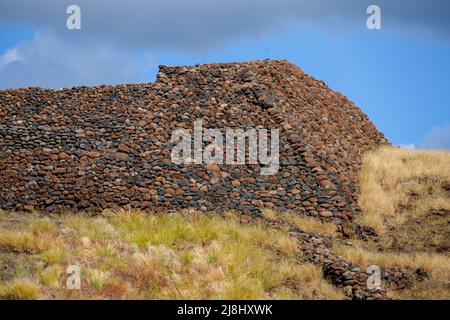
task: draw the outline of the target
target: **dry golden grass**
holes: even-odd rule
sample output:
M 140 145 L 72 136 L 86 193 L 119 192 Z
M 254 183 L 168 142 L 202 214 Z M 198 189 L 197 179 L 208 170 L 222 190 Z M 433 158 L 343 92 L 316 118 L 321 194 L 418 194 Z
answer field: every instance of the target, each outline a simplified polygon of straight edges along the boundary
M 35 214 L 29 214 L 25 216 L 18 216 L 11 220 L 4 218 L 8 215 L 3 212 L 0 216 L 0 228 L 2 232 L 0 234 L 0 250 L 5 251 L 12 251 L 22 253 L 40 253 L 62 243 L 54 243 L 58 242 L 56 232 L 56 225 L 46 217 L 39 217 Z
M 295 239 L 291 238 L 286 231 L 264 228 L 260 226 L 239 224 L 236 216 L 229 214 L 222 217 L 191 212 L 168 215 L 158 215 L 135 211 L 120 210 L 111 214 L 106 213 L 97 217 L 89 217 L 83 214 L 40 217 L 34 214 L 16 213 L 1 213 L 0 218 L 0 234 L 4 235 L 0 252 L 17 257 L 4 262 L 17 272 L 7 280 L 0 282 L 0 298 L 29 299 L 41 298 L 102 299 L 285 299 L 342 299 L 344 294 L 321 277 L 321 268 L 302 261 Z M 81 272 L 81 290 L 68 290 L 65 286 L 67 266 L 71 264 L 79 264 Z M 29 280 L 21 280 L 26 276 Z
M 383 268 L 403 268 L 412 269 L 421 268 L 431 276 L 428 280 L 416 284 L 410 289 L 390 292 L 391 297 L 402 299 L 450 299 L 450 259 L 448 249 L 448 216 L 435 216 L 429 212 L 435 210 L 450 209 L 450 152 L 412 151 L 389 147 L 383 147 L 364 156 L 360 180 L 361 195 L 359 199 L 362 215 L 356 219 L 358 223 L 374 228 L 380 237 L 377 242 L 363 242 L 354 240 L 352 247 L 335 243 L 333 252 L 364 268 L 373 263 Z M 433 252 L 434 247 L 442 253 Z
M 263 217 L 272 220 L 276 220 L 283 223 L 287 223 L 300 229 L 306 232 L 311 232 L 323 235 L 336 236 L 337 228 L 335 224 L 328 222 L 324 222 L 319 219 L 312 217 L 301 216 L 299 215 L 287 213 L 283 213 L 268 209 L 264 209 L 262 212 Z
M 406 290 L 396 291 L 389 292 L 393 298 L 404 299 L 448 299 L 450 296 L 450 257 L 434 253 L 419 252 L 413 253 L 389 252 L 375 252 L 365 247 L 361 242 L 355 241 L 352 246 L 335 245 L 332 251 L 364 269 L 373 264 L 387 269 L 398 268 L 413 270 L 420 268 L 426 271 L 429 275 L 429 279 L 420 283 L 416 283 L 414 287 Z
M 4 231 L 0 236 L 0 248 L 3 250 L 30 253 L 40 252 L 46 248 L 47 244 L 40 238 L 38 238 L 29 232 L 11 231 Z
M 336 225 L 332 223 L 328 222 L 323 222 L 318 219 L 309 217 L 305 217 L 289 214 L 285 214 L 281 217 L 298 228 L 306 232 L 312 232 L 317 233 L 322 235 L 326 235 L 335 236 L 337 231 Z
M 261 212 L 262 216 L 267 219 L 275 220 L 279 218 L 280 218 L 280 213 L 277 211 L 269 209 L 263 209 Z
M 413 151 L 386 146 L 366 155 L 364 159 L 360 177 L 360 184 L 361 194 L 358 202 L 364 213 L 359 219 L 360 224 L 372 227 L 380 234 L 386 232 L 387 227 L 400 225 L 410 218 L 426 214 L 432 209 L 450 209 L 450 196 L 446 186 L 450 186 L 450 153 L 442 151 Z
M 25 279 L 17 279 L 6 284 L 0 284 L 0 299 L 11 300 L 36 300 L 39 296 L 39 288 L 37 284 L 29 280 Z
M 413 253 L 389 252 L 376 252 L 368 250 L 359 242 L 353 242 L 353 246 L 335 246 L 333 250 L 336 253 L 358 265 L 367 266 L 371 264 L 375 264 L 384 268 L 394 268 L 396 267 L 413 269 L 420 268 L 430 273 L 435 271 L 440 274 L 448 278 L 450 275 L 450 260 L 447 256 L 438 254 L 421 252 Z

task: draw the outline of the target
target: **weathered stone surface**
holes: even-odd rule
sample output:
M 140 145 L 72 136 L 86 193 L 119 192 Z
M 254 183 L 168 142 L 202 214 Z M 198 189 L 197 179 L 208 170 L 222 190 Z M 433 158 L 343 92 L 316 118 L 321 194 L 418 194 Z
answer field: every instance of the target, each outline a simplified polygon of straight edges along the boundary
M 364 114 L 343 95 L 333 92 L 324 84 L 303 73 L 300 69 L 284 61 L 258 61 L 246 63 L 213 64 L 190 67 L 161 67 L 156 82 L 151 84 L 85 87 L 57 90 L 34 88 L 0 91 L 0 208 L 11 210 L 101 209 L 116 206 L 138 207 L 156 210 L 175 210 L 183 208 L 194 208 L 211 211 L 233 210 L 256 213 L 264 207 L 290 211 L 330 219 L 336 218 L 348 220 L 357 208 L 357 176 L 362 154 L 386 141 Z M 204 128 L 280 129 L 280 168 L 274 176 L 260 176 L 260 165 L 195 164 L 179 165 L 172 163 L 170 155 L 173 145 L 170 141 L 172 131 L 181 128 L 192 130 L 197 119 L 202 119 Z

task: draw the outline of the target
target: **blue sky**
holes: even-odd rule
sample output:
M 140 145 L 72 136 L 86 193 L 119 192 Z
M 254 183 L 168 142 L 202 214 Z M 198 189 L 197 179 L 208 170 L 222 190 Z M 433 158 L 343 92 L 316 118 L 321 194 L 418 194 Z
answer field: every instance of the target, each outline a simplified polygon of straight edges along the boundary
M 94 7 L 81 3 L 82 30 L 67 31 L 64 27 L 66 17 L 64 3 L 41 14 L 35 7 L 21 12 L 20 6 L 13 8 L 1 4 L 0 15 L 0 88 L 38 86 L 55 88 L 79 85 L 91 85 L 154 81 L 158 65 L 189 65 L 199 63 L 243 61 L 258 59 L 286 59 L 317 79 L 325 81 L 331 88 L 344 94 L 359 106 L 392 143 L 399 145 L 413 145 L 417 148 L 450 149 L 450 27 L 442 17 L 442 12 L 449 8 L 448 2 L 430 1 L 430 8 L 419 6 L 405 11 L 392 6 L 380 4 L 382 12 L 382 30 L 368 30 L 365 24 L 367 16 L 365 1 L 349 1 L 342 8 L 330 0 L 322 0 L 324 8 L 305 4 L 303 15 L 293 15 L 294 3 L 286 0 L 286 11 L 272 9 L 270 1 L 262 1 L 266 9 L 258 13 L 247 22 L 240 21 L 246 16 L 219 1 L 217 7 L 211 6 L 207 10 L 217 9 L 216 16 L 203 23 L 194 17 L 178 24 L 173 20 L 183 13 L 170 7 L 156 7 L 163 11 L 174 10 L 174 17 L 153 17 L 155 25 L 145 25 L 146 16 L 116 21 L 109 28 L 94 15 Z M 155 11 L 150 3 L 138 11 Z M 197 9 L 204 8 L 202 0 L 194 0 Z M 117 18 L 117 11 L 112 8 L 109 19 Z

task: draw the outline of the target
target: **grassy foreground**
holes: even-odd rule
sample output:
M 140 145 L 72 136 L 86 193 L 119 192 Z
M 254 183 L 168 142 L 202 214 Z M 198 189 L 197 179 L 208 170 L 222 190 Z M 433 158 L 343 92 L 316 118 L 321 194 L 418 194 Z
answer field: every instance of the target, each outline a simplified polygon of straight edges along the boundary
M 2 213 L 0 223 L 0 259 L 3 265 L 0 298 L 7 299 L 86 299 L 112 298 L 117 299 L 338 299 L 343 297 L 342 293 L 322 279 L 320 267 L 302 261 L 295 239 L 289 237 L 286 232 L 253 225 L 239 224 L 233 214 L 223 217 L 194 213 L 182 213 L 171 215 L 156 215 L 133 211 L 104 212 L 101 216 L 91 217 L 84 215 L 62 215 L 49 217 L 20 213 Z M 81 273 L 81 290 L 68 290 L 65 285 L 68 277 L 67 269 L 69 265 L 79 265 Z M 8 280 L 7 270 L 12 270 Z
M 124 210 L 114 211 L 106 210 L 97 216 L 64 214 L 45 216 L 38 213 L 21 213 L 0 212 L 0 299 L 343 299 L 345 294 L 323 278 L 320 266 L 305 262 L 298 248 L 297 239 L 291 237 L 287 230 L 263 226 L 254 221 L 241 222 L 240 217 L 231 213 L 216 215 L 187 211 L 171 215 L 166 215 Z M 388 297 L 400 299 L 450 299 L 450 153 L 442 152 L 409 151 L 390 147 L 384 147 L 364 157 L 360 178 L 360 206 L 363 213 L 355 219 L 357 224 L 372 228 L 378 235 L 372 239 L 361 241 L 354 235 L 349 239 L 342 239 L 336 231 L 336 225 L 315 219 L 265 210 L 264 217 L 295 226 L 305 231 L 321 234 L 331 241 L 332 251 L 364 270 L 374 263 L 382 268 L 412 270 L 420 268 L 429 274 L 429 278 L 406 289 L 388 289 Z M 72 266 L 79 266 L 81 283 L 80 289 L 68 290 L 67 284 Z

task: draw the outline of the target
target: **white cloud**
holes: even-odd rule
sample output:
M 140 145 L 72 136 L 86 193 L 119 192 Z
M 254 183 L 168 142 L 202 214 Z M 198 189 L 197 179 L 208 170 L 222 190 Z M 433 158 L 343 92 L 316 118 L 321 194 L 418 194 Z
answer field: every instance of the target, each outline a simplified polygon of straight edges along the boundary
M 415 150 L 416 148 L 415 144 L 400 144 L 399 147 L 403 149 L 411 150 Z
M 366 0 L 154 0 L 149 1 L 135 0 L 77 0 L 76 4 L 81 8 L 82 29 L 77 32 L 66 30 L 66 7 L 74 3 L 72 0 L 43 0 L 37 1 L 25 0 L 0 1 L 0 22 L 25 25 L 42 30 L 50 30 L 55 33 L 76 39 L 92 39 L 109 42 L 132 49 L 177 49 L 199 51 L 223 45 L 227 40 L 259 34 L 261 36 L 284 28 L 288 29 L 292 23 L 304 23 L 316 26 L 329 32 L 340 30 L 359 32 L 366 30 L 367 8 L 374 1 Z M 450 20 L 447 15 L 450 10 L 450 1 L 446 0 L 425 1 L 421 0 L 377 0 L 376 4 L 381 7 L 383 28 L 390 30 L 400 29 L 404 32 L 417 34 L 417 28 L 427 30 L 429 35 L 450 39 Z
M 442 127 L 435 127 L 430 130 L 421 141 L 421 149 L 433 149 L 450 150 L 450 124 Z
M 33 86 L 38 86 L 50 88 L 69 87 L 79 85 L 89 85 L 114 84 L 132 82 L 145 82 L 146 76 L 150 68 L 150 63 L 144 66 L 137 64 L 138 59 L 130 52 L 102 44 L 90 43 L 74 43 L 49 34 L 38 33 L 31 42 L 25 42 L 10 50 L 0 57 L 0 88 L 11 88 Z
M 0 1 L 0 21 L 5 25 L 26 27 L 40 32 L 33 41 L 21 44 L 0 56 L 0 88 L 32 86 L 55 87 L 79 85 L 113 84 L 121 82 L 140 82 L 146 80 L 145 73 L 151 69 L 149 65 L 140 65 L 136 56 L 147 53 L 156 54 L 165 50 L 177 50 L 190 53 L 219 49 L 232 40 L 245 38 L 260 37 L 277 32 L 288 32 L 294 23 L 310 24 L 328 32 L 357 32 L 366 31 L 367 7 L 373 1 L 365 0 L 222 0 L 153 0 L 149 1 L 135 0 L 122 1 L 116 0 L 76 0 L 76 4 L 81 8 L 81 30 L 67 30 L 66 25 L 66 7 L 75 3 L 71 0 L 17 0 L 13 1 Z M 428 30 L 428 34 L 437 35 L 444 39 L 450 39 L 450 20 L 448 16 L 450 1 L 438 0 L 430 2 L 415 0 L 378 0 L 376 4 L 381 7 L 383 28 L 391 30 L 400 29 L 415 34 L 418 29 Z
M 21 61 L 21 59 L 18 55 L 17 50 L 17 48 L 12 48 L 14 49 L 8 49 L 4 54 L 0 56 L 0 70 L 2 70 L 7 65 L 16 61 Z

